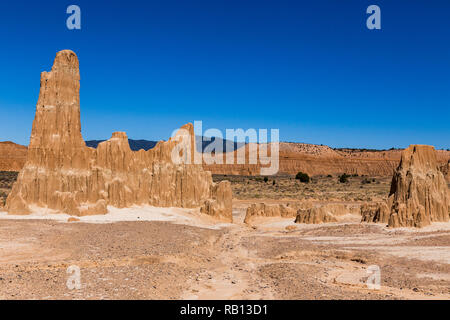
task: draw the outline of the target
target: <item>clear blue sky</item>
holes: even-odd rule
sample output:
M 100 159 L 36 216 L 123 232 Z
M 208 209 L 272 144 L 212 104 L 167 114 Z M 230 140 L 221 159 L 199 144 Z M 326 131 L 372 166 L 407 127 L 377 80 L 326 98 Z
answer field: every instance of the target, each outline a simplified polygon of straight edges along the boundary
M 28 145 L 39 89 L 40 72 L 50 70 L 56 51 L 72 48 L 77 54 L 81 65 L 81 112 L 83 137 L 88 140 L 110 138 L 112 131 L 126 131 L 131 139 L 165 140 L 175 128 L 195 120 L 203 120 L 205 128 L 280 128 L 280 140 L 331 145 L 335 147 L 358 147 L 379 148 L 402 147 L 415 143 L 432 144 L 439 148 L 450 148 L 450 0 L 369 0 L 249 1 L 245 0 L 121 1 L 39 1 L 0 1 L 0 141 L 9 140 Z M 69 31 L 66 27 L 66 7 L 71 4 L 80 5 L 82 12 L 82 31 Z M 366 28 L 366 8 L 372 4 L 380 5 L 382 13 L 382 30 L 371 31 Z

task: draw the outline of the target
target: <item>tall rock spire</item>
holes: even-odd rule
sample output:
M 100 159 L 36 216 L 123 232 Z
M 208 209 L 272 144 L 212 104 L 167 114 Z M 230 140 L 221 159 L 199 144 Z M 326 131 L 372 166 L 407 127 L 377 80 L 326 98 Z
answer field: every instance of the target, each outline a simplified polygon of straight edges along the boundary
M 228 181 L 217 185 L 213 183 L 211 173 L 203 170 L 201 164 L 177 163 L 172 162 L 173 150 L 181 145 L 192 157 L 195 141 L 191 124 L 182 127 L 179 131 L 188 137 L 181 142 L 174 139 L 159 143 L 153 150 L 135 152 L 131 151 L 126 134 L 122 132 L 113 133 L 112 138 L 100 144 L 97 149 L 87 148 L 81 134 L 79 90 L 80 86 L 79 63 L 76 54 L 68 49 L 57 53 L 51 72 L 42 72 L 40 94 L 36 109 L 27 161 L 18 178 L 7 200 L 6 209 L 11 214 L 28 214 L 32 211 L 30 206 L 47 208 L 73 215 L 105 214 L 109 205 L 121 208 L 136 205 L 149 205 L 167 207 L 201 208 L 202 212 L 227 221 L 232 221 L 231 202 L 231 186 Z
M 428 225 L 432 222 L 443 221 L 449 221 L 450 217 L 450 200 L 448 187 L 444 177 L 437 163 L 436 151 L 433 146 L 419 145 L 413 145 L 403 151 L 400 164 L 393 177 L 390 194 L 391 214 L 389 218 L 389 225 L 393 227 L 422 227 Z
M 386 203 L 379 203 L 372 206 L 363 206 L 361 210 L 364 222 L 380 222 L 387 223 L 391 227 L 423 227 L 435 222 L 445 222 L 450 220 L 450 193 L 443 174 L 440 170 L 437 161 L 436 152 L 433 146 L 419 145 L 412 145 L 402 152 L 401 161 L 393 177 L 389 197 Z
M 69 145 L 72 147 L 81 147 L 85 145 L 81 133 L 79 92 L 80 88 L 79 62 L 75 53 L 69 50 L 65 50 L 57 53 L 51 72 L 43 72 L 41 75 L 41 86 L 30 143 L 30 148 L 43 147 L 48 147 L 53 149 L 57 146 L 62 146 Z

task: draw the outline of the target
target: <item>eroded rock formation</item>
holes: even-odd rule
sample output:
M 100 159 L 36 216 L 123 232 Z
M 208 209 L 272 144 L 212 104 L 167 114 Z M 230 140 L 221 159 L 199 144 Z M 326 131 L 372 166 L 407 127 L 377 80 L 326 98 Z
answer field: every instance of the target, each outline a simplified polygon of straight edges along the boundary
M 399 164 L 402 150 L 387 150 L 383 151 L 355 150 L 348 149 L 342 150 L 335 150 L 326 146 L 297 143 L 280 143 L 279 148 L 279 173 L 295 175 L 299 172 L 305 172 L 311 176 L 318 175 L 336 175 L 345 173 L 374 176 L 391 176 Z M 259 160 L 257 164 L 249 164 L 248 149 L 248 144 L 245 151 L 247 160 L 245 164 L 229 164 L 225 165 L 217 164 L 204 164 L 204 168 L 214 174 L 231 175 L 261 175 L 261 168 L 268 166 L 266 165 L 261 165 Z M 450 158 L 450 151 L 438 150 L 437 155 L 438 162 L 442 165 L 446 164 Z M 237 151 L 235 151 L 235 158 L 237 158 Z
M 325 207 L 316 207 L 311 209 L 303 210 L 299 210 L 296 217 L 295 223 L 314 224 L 326 223 L 331 222 L 337 222 L 337 221 L 336 217 L 329 212 Z
M 449 182 L 450 184 L 450 159 L 446 164 L 441 167 L 441 171 L 443 172 L 445 179 L 446 177 L 447 182 Z
M 434 147 L 422 145 L 413 145 L 403 151 L 401 161 L 399 166 L 394 174 L 391 186 L 391 190 L 386 204 L 375 204 L 371 207 L 366 207 L 366 214 L 363 213 L 363 220 L 367 221 L 382 222 L 387 222 L 389 227 L 423 227 L 435 222 L 444 222 L 450 220 L 450 196 L 447 184 L 443 174 L 439 169 Z
M 177 135 L 166 142 L 161 142 L 152 150 L 135 152 L 131 151 L 126 134 L 122 132 L 113 133 L 111 139 L 100 144 L 96 150 L 86 146 L 81 134 L 79 91 L 80 87 L 79 62 L 74 52 L 66 50 L 57 54 L 51 72 L 43 72 L 41 76 L 41 87 L 28 153 L 28 158 L 7 200 L 6 209 L 11 214 L 29 214 L 33 206 L 47 208 L 77 216 L 107 213 L 107 205 L 122 208 L 134 205 L 149 205 L 163 207 L 201 208 L 202 212 L 227 221 L 232 221 L 231 202 L 231 188 L 229 182 L 214 184 L 210 172 L 204 171 L 201 165 L 174 163 L 172 153 L 178 153 L 186 159 L 194 157 L 195 149 L 193 126 L 189 124 L 181 128 Z
M 357 151 L 348 149 L 342 150 L 334 150 L 326 146 L 322 146 L 297 143 L 280 143 L 279 158 L 279 173 L 295 175 L 300 171 L 309 174 L 310 176 L 331 174 L 336 175 L 345 173 L 374 176 L 392 176 L 400 161 L 402 150 L 373 151 L 367 150 L 361 150 Z M 211 174 L 236 175 L 244 175 L 248 176 L 257 175 L 261 175 L 261 169 L 270 165 L 253 164 L 249 164 L 248 149 L 248 144 L 245 148 L 245 154 L 246 164 L 203 164 L 204 169 L 213 173 Z M 5 153 L 0 142 L 0 171 L 20 171 L 26 160 L 26 147 L 18 146 L 10 148 Z M 447 177 L 448 181 L 450 181 L 449 167 L 450 151 L 442 150 L 437 150 L 437 158 L 442 170 Z M 237 152 L 235 152 L 235 158 L 237 158 Z M 226 154 L 222 156 L 226 160 Z
M 273 205 L 263 203 L 253 204 L 247 208 L 246 216 L 244 222 L 247 224 L 252 224 L 256 218 L 271 218 L 275 217 L 286 218 L 294 218 L 296 223 L 302 223 L 315 224 L 329 222 L 336 222 L 343 216 L 349 214 L 356 215 L 360 215 L 359 204 L 354 205 L 339 203 L 318 204 L 310 201 L 306 201 L 304 202 L 292 203 Z
M 380 202 L 368 203 L 362 205 L 360 211 L 361 209 L 361 214 L 362 218 L 361 222 L 373 222 L 388 223 L 390 215 L 390 209 L 385 201 L 380 201 Z
M 255 219 L 258 218 L 282 217 L 283 218 L 294 218 L 296 217 L 299 205 L 286 204 L 272 205 L 267 204 L 263 203 L 256 203 L 258 204 L 253 204 L 247 208 L 246 215 L 244 223 L 249 224 Z M 308 203 L 306 203 L 301 206 L 312 206 Z
M 8 141 L 6 142 L 0 142 L 0 171 L 20 171 L 23 167 L 25 163 L 27 155 L 27 147 L 20 145 Z
M 295 223 L 316 224 L 332 222 L 338 222 L 342 216 L 350 214 L 351 215 L 359 215 L 359 206 L 339 203 L 331 203 L 315 206 L 308 209 L 302 209 L 298 210 L 296 217 Z

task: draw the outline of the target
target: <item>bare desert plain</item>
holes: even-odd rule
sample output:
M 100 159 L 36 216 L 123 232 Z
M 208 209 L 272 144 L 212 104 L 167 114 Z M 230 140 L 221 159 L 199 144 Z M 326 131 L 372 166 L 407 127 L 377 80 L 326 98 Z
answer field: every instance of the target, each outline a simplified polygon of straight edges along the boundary
M 393 315 L 382 304 L 402 308 L 401 315 L 421 309 L 437 312 L 435 308 L 423 308 L 420 300 L 450 302 L 450 1 L 330 1 L 202 1 L 32 1 L 14 0 L 0 3 L 0 265 L 0 301 L 18 311 L 30 311 L 26 301 L 39 301 L 32 305 L 47 307 L 42 301 L 86 301 L 64 311 L 93 315 L 82 306 L 101 301 L 95 312 L 132 315 L 138 303 L 146 309 L 142 314 L 152 319 L 245 318 L 275 319 L 307 316 L 330 312 L 335 316 Z M 53 309 L 33 314 L 57 314 Z
M 193 210 L 172 208 L 136 207 L 124 209 L 110 209 L 109 215 L 80 217 L 68 223 L 69 216 L 46 211 L 26 216 L 0 214 L 0 299 L 304 299 L 450 299 L 450 226 L 448 222 L 436 223 L 423 228 L 389 228 L 383 223 L 360 223 L 361 216 L 356 213 L 342 215 L 337 222 L 314 224 L 296 224 L 292 218 L 263 217 L 246 224 L 244 220 L 247 208 L 254 203 L 295 205 L 307 201 L 326 203 L 340 203 L 360 206 L 363 202 L 378 199 L 389 192 L 390 179 L 386 177 L 350 177 L 348 183 L 341 184 L 336 177 L 320 176 L 314 177 L 312 183 L 304 184 L 289 176 L 273 177 L 266 181 L 262 177 L 226 176 L 216 175 L 213 180 L 231 179 L 233 192 L 233 223 L 219 223 Z M 366 283 L 368 277 L 367 268 L 372 265 L 380 266 L 381 288 L 377 290 L 369 289 Z M 69 290 L 67 286 L 69 265 L 80 267 L 81 289 Z M 7 195 L 17 175 L 10 172 L 1 172 L 1 193 Z
M 279 165 L 279 173 L 263 176 L 258 174 L 267 163 L 223 165 L 192 161 L 206 151 L 197 148 L 194 124 L 183 125 L 169 140 L 156 142 L 151 149 L 132 150 L 126 132 L 114 132 L 109 140 L 102 141 L 94 147 L 87 145 L 81 133 L 80 79 L 79 60 L 72 50 L 57 52 L 51 71 L 41 73 L 41 86 L 28 147 L 8 142 L 0 143 L 0 211 L 0 299 L 252 299 L 450 299 L 450 205 L 449 178 L 450 152 L 425 145 L 414 145 L 402 150 L 333 149 L 329 147 L 296 143 L 280 143 L 277 156 L 277 143 L 270 142 L 273 165 Z M 231 151 L 249 156 L 251 143 Z

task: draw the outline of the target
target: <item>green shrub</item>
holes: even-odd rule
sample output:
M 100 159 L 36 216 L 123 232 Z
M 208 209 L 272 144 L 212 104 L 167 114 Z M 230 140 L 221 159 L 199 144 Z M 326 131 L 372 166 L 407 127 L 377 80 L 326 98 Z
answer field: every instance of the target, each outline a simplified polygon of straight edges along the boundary
M 302 172 L 298 172 L 296 176 L 296 179 L 303 183 L 308 183 L 310 182 L 310 178 L 308 174 Z
M 342 183 L 347 183 L 349 182 L 348 178 L 351 177 L 345 173 L 339 177 L 339 182 Z

